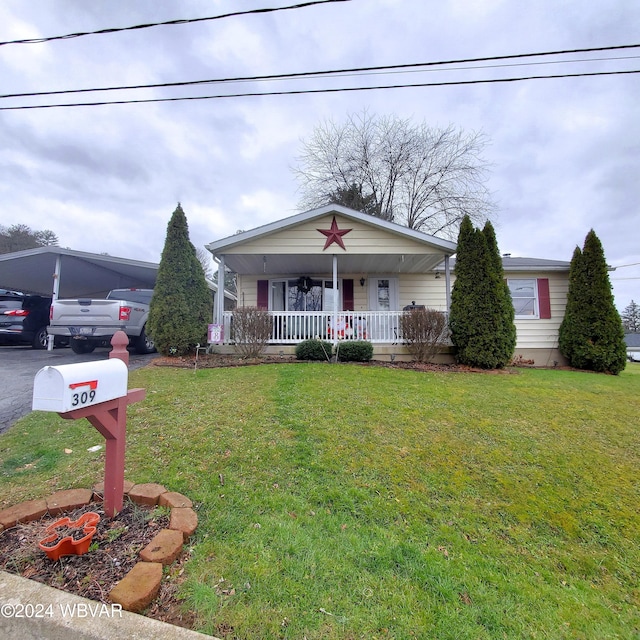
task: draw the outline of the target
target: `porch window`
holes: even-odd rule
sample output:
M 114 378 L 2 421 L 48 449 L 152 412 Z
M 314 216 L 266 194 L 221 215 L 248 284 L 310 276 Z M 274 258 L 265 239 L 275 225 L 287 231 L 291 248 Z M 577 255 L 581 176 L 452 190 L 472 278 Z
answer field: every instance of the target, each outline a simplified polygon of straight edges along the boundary
M 287 282 L 288 288 L 288 311 L 322 311 L 322 281 L 312 280 L 307 283 L 311 285 L 308 291 L 299 287 L 298 280 L 290 280 Z
M 332 311 L 334 307 L 334 299 L 338 299 L 338 310 L 342 310 L 340 283 L 338 290 L 334 290 L 332 280 L 314 279 L 309 279 L 300 286 L 300 279 L 292 279 L 290 280 L 272 280 L 270 289 L 271 293 L 270 310 L 275 311 L 293 311 L 297 312 L 312 311 Z
M 514 307 L 516 317 L 533 319 L 539 317 L 538 306 L 538 292 L 536 279 L 509 279 L 508 284 Z

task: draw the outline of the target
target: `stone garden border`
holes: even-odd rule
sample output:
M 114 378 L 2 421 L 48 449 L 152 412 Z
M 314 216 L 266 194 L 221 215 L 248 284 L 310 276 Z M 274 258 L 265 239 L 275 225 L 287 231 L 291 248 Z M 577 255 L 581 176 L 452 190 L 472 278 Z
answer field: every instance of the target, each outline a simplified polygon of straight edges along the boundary
M 140 553 L 140 560 L 116 585 L 108 595 L 111 602 L 121 605 L 124 610 L 138 613 L 147 607 L 156 596 L 160 588 L 163 574 L 163 566 L 172 564 L 181 553 L 184 544 L 197 528 L 198 518 L 190 499 L 180 493 L 168 491 L 163 485 L 152 483 L 135 484 L 125 480 L 124 495 L 138 505 L 159 506 L 171 508 L 168 529 L 162 529 Z M 103 501 L 104 483 L 98 483 L 91 489 L 71 489 L 58 491 L 45 498 L 23 502 L 0 511 L 0 532 L 17 524 L 37 520 L 46 515 L 54 516 L 80 508 L 94 501 Z

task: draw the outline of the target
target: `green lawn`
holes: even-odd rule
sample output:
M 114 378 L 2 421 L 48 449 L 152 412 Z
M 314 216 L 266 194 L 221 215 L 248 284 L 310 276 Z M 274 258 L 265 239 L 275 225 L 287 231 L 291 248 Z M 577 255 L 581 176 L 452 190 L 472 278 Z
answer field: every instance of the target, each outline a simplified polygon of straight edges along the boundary
M 146 387 L 147 400 L 129 408 L 126 478 L 138 482 L 157 482 L 189 496 L 197 505 L 200 520 L 184 585 L 185 607 L 197 612 L 203 632 L 230 638 L 256 639 L 287 638 L 433 638 L 440 639 L 567 638 L 640 638 L 640 365 L 631 365 L 619 376 L 563 371 L 519 369 L 510 374 L 425 373 L 355 365 L 285 364 L 197 371 L 151 367 L 131 373 L 129 387 Z M 86 450 L 104 440 L 86 421 L 65 422 L 55 414 L 32 413 L 0 438 L 0 494 L 3 506 L 65 488 L 90 486 L 103 477 L 103 458 Z

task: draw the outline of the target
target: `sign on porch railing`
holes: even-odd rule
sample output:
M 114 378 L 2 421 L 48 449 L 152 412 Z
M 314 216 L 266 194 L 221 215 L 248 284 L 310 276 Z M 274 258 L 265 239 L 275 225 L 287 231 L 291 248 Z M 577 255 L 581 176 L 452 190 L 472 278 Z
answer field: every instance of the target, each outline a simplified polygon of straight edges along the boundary
M 211 344 L 223 344 L 224 340 L 224 326 L 220 324 L 208 324 L 208 342 Z

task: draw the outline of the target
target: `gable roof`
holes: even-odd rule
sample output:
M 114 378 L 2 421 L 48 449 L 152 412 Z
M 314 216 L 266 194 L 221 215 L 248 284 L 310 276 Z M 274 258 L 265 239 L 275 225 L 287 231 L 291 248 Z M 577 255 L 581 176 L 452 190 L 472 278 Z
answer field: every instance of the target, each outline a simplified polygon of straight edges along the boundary
M 508 255 L 503 255 L 502 258 L 503 269 L 505 273 L 524 272 L 568 272 L 570 268 L 570 262 L 566 261 L 533 258 L 521 257 L 512 257 Z M 450 269 L 454 270 L 456 258 L 455 257 L 450 260 Z M 444 272 L 444 262 L 437 267 L 436 271 Z
M 235 272 L 241 274 L 285 275 L 304 272 L 308 275 L 330 273 L 332 268 L 332 256 L 338 252 L 339 270 L 343 273 L 388 273 L 392 272 L 419 273 L 430 272 L 441 261 L 455 252 L 456 244 L 340 205 L 330 204 L 212 242 L 205 247 L 218 259 L 224 257 L 225 265 Z M 354 234 L 345 235 L 346 248 L 337 243 L 328 251 L 325 242 L 328 236 L 320 226 L 333 228 L 334 222 L 341 227 L 335 231 Z M 354 228 L 345 230 L 345 224 Z
M 555 260 L 534 258 L 518 257 L 512 257 L 508 255 L 502 255 L 503 268 L 505 272 L 530 271 L 569 271 L 570 266 L 570 262 L 566 261 Z
M 205 247 L 214 254 L 222 254 L 226 250 L 243 244 L 325 216 L 333 212 L 342 216 L 424 244 L 439 252 L 448 255 L 453 255 L 456 250 L 456 243 L 423 233 L 395 223 L 391 222 L 336 204 L 330 204 L 322 207 L 304 212 L 225 238 L 210 243 Z

